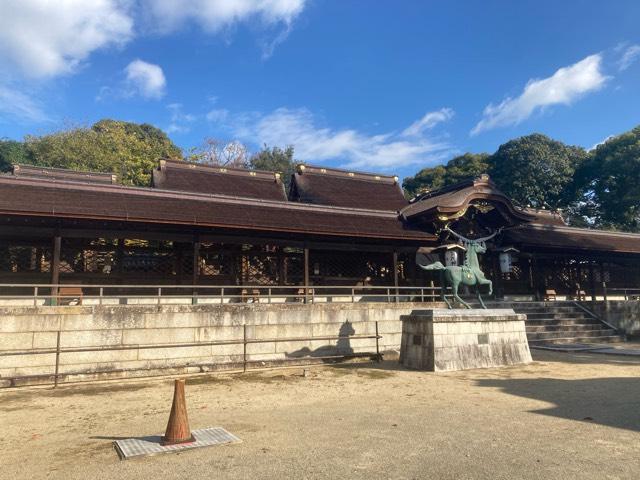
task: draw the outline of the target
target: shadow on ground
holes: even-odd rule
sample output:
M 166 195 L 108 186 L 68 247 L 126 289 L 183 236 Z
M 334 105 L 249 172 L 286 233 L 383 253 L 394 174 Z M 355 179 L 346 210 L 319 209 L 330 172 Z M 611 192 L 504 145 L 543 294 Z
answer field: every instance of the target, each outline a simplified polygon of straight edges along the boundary
M 530 412 L 556 417 L 586 422 L 635 431 L 640 431 L 640 377 L 610 377 L 606 378 L 572 379 L 543 378 L 527 379 L 478 379 L 475 384 L 481 387 L 497 388 L 506 394 L 552 403 L 551 407 L 533 410 Z
M 34 398 L 61 398 L 79 396 L 95 396 L 108 395 L 112 393 L 127 392 L 133 392 L 151 387 L 151 384 L 147 384 L 127 382 L 117 384 L 115 383 L 100 383 L 102 384 L 90 383 L 82 384 L 78 383 L 65 385 L 58 388 L 48 387 L 42 388 L 22 387 L 18 390 L 12 390 L 3 394 L 0 402 L 23 401 L 27 401 Z M 2 408 L 2 403 L 0 403 L 0 411 Z
M 640 366 L 640 357 L 636 357 L 617 355 L 591 353 L 587 352 L 560 352 L 532 349 L 531 350 L 533 361 L 553 362 L 577 364 L 595 364 L 618 365 L 636 365 Z

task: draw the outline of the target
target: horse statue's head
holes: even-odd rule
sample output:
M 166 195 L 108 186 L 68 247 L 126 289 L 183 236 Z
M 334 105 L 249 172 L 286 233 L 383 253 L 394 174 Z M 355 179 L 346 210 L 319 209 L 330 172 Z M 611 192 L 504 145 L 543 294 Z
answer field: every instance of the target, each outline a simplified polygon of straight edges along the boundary
M 477 243 L 473 242 L 468 245 L 468 250 L 473 250 L 477 253 L 483 254 L 487 251 L 486 244 L 484 241 L 483 242 L 479 242 Z

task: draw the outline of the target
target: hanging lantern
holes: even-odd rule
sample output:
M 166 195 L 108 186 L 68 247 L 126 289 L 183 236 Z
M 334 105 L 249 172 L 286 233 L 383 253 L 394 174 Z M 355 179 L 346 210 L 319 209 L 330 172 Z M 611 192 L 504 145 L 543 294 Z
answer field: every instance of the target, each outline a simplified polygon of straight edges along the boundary
M 513 247 L 506 247 L 500 251 L 499 256 L 500 271 L 504 274 L 513 272 L 513 264 L 515 261 L 515 254 L 519 253 L 519 251 Z
M 427 265 L 436 261 L 442 262 L 444 259 L 445 266 L 460 266 L 463 262 L 465 249 L 462 245 L 456 244 L 448 244 L 435 247 L 423 247 L 419 248 L 416 257 L 416 263 L 419 265 Z
M 445 251 L 445 265 L 448 266 L 458 266 L 459 264 L 459 254 L 458 249 L 450 249 Z

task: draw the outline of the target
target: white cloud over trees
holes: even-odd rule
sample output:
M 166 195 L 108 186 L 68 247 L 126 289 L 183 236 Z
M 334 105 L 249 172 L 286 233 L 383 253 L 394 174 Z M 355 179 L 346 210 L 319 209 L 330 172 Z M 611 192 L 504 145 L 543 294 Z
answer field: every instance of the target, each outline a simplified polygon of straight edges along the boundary
M 490 104 L 484 109 L 482 118 L 471 131 L 472 136 L 495 128 L 519 124 L 536 112 L 554 105 L 568 105 L 587 94 L 601 89 L 605 84 L 608 78 L 602 71 L 602 55 L 594 54 L 572 65 L 558 69 L 552 76 L 542 79 L 533 79 L 529 81 L 520 95 L 514 98 L 507 98 L 497 105 Z

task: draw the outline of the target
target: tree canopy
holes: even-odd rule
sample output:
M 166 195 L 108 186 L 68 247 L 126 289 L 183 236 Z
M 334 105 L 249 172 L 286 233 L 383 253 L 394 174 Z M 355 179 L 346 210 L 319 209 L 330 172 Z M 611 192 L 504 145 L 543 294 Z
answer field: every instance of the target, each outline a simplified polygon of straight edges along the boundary
M 447 164 L 423 169 L 414 176 L 406 178 L 403 185 L 409 195 L 414 196 L 424 191 L 436 189 L 456 183 L 466 178 L 478 176 L 483 173 L 488 173 L 498 188 L 519 204 L 542 208 L 568 208 L 576 199 L 577 193 L 574 183 L 574 173 L 588 155 L 581 147 L 569 146 L 540 134 L 533 134 L 512 140 L 500 146 L 494 154 L 490 155 L 485 153 L 477 154 L 469 153 L 453 158 Z
M 0 139 L 0 171 L 5 172 L 10 170 L 13 164 L 30 164 L 28 151 L 24 143 L 19 141 L 4 139 Z
M 569 146 L 540 134 L 532 134 L 505 143 L 488 159 L 490 165 L 489 174 L 500 190 L 518 203 L 538 208 L 565 208 L 576 200 L 573 185 L 574 172 L 588 155 L 582 147 Z
M 582 194 L 580 207 L 580 212 L 587 221 L 597 227 L 602 228 L 632 231 L 640 231 L 640 125 L 630 131 L 609 139 L 592 150 L 588 158 L 581 166 L 576 173 L 576 181 L 577 187 Z
M 89 128 L 79 127 L 41 136 L 27 136 L 24 142 L 7 141 L 0 144 L 0 166 L 6 170 L 12 163 L 21 163 L 49 167 L 67 168 L 76 170 L 115 173 L 123 184 L 144 186 L 149 185 L 151 172 L 160 158 L 182 158 L 182 152 L 167 136 L 162 130 L 147 124 L 139 124 L 106 119 L 98 122 Z
M 487 173 L 489 169 L 489 164 L 488 162 L 489 154 L 483 153 L 478 154 L 466 153 L 450 160 L 445 166 L 441 165 L 420 170 L 414 177 L 408 177 L 403 181 L 403 186 L 406 192 L 411 196 L 415 196 L 421 193 L 438 189 L 448 185 L 454 184 L 471 177 L 476 177 L 483 173 Z
M 294 172 L 295 168 L 294 155 L 294 150 L 293 146 L 288 146 L 283 149 L 279 147 L 269 147 L 265 145 L 260 151 L 251 156 L 249 163 L 250 167 L 257 170 L 263 170 L 276 172 L 280 172 L 286 187 L 288 188 L 290 182 L 291 176 Z

